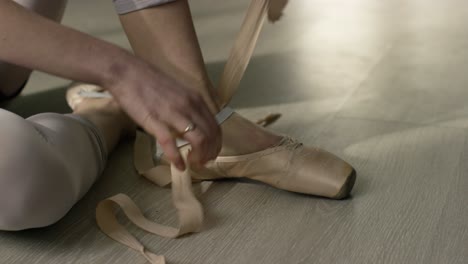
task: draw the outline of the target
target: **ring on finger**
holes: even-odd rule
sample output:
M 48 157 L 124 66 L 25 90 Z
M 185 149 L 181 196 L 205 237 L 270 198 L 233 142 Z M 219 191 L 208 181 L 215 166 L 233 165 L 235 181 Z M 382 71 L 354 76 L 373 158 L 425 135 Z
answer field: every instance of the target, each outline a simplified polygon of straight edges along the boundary
M 190 122 L 181 134 L 182 135 L 183 135 L 196 129 L 196 125 L 194 123 Z

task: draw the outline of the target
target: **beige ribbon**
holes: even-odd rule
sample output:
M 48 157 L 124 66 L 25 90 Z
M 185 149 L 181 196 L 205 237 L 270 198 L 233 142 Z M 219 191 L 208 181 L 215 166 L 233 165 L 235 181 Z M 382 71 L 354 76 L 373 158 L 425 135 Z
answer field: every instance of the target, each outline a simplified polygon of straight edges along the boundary
M 238 88 L 252 55 L 258 38 L 266 15 L 268 12 L 268 17 L 271 22 L 275 22 L 279 19 L 288 0 L 252 0 L 248 9 L 240 30 L 233 46 L 223 71 L 218 88 L 219 95 L 222 108 L 228 104 Z
M 184 171 L 180 171 L 173 166 L 155 166 L 153 160 L 154 146 L 152 137 L 145 133 L 138 131 L 136 137 L 134 151 L 134 165 L 139 173 L 157 185 L 162 186 L 172 183 L 172 194 L 173 202 L 178 214 L 179 224 L 178 228 L 158 224 L 147 219 L 135 203 L 126 194 L 118 194 L 102 201 L 98 205 L 96 211 L 96 218 L 98 226 L 106 235 L 120 243 L 139 252 L 152 264 L 165 264 L 165 256 L 157 255 L 149 251 L 131 234 L 118 222 L 115 216 L 115 208 L 119 206 L 129 220 L 140 228 L 154 234 L 170 238 L 175 238 L 188 233 L 201 231 L 203 221 L 203 211 L 202 206 L 193 193 L 192 186 L 192 181 L 189 167 Z M 228 104 L 237 89 L 251 57 L 266 15 L 273 22 L 279 19 L 288 0 L 252 0 L 221 77 L 219 87 L 220 102 L 222 107 Z M 185 162 L 191 147 L 185 147 L 180 150 Z M 269 124 L 276 116 L 258 121 L 263 125 Z

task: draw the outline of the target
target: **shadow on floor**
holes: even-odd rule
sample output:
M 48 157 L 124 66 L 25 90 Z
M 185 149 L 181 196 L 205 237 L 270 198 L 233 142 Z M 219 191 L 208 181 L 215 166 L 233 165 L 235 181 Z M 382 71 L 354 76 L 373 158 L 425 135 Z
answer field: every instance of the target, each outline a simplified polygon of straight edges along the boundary
M 0 107 L 12 112 L 25 118 L 40 113 L 49 112 L 64 113 L 68 113 L 72 111 L 68 106 L 66 102 L 65 97 L 67 86 L 63 87 L 58 87 L 42 92 L 32 94 L 28 95 L 22 95 L 8 102 L 4 103 L 0 103 Z
M 231 105 L 237 108 L 247 108 L 306 101 L 318 99 L 322 99 L 323 95 L 319 90 L 324 90 L 320 83 L 314 83 L 304 75 L 297 71 L 299 66 L 291 53 L 283 53 L 279 54 L 272 54 L 253 57 L 237 92 L 233 99 Z M 48 112 L 67 113 L 71 111 L 67 105 L 65 100 L 66 86 L 51 88 L 53 89 L 28 95 L 23 95 L 7 103 L 0 104 L 1 107 L 13 112 L 23 117 L 27 117 L 39 113 Z M 211 78 L 216 85 L 223 70 L 225 62 L 208 63 L 207 68 Z M 309 71 L 315 72 L 314 68 Z
M 231 105 L 236 108 L 247 108 L 290 103 L 316 99 L 316 96 L 322 96 L 322 93 L 311 93 L 315 88 L 319 89 L 320 84 L 314 83 L 309 79 L 298 71 L 298 67 L 301 67 L 294 58 L 294 54 L 288 53 L 281 53 L 279 54 L 273 54 L 257 56 L 253 57 L 240 84 L 238 91 L 233 98 Z M 222 73 L 225 63 L 225 61 L 207 64 L 206 66 L 210 76 L 216 86 Z M 310 69 L 312 73 L 315 69 Z

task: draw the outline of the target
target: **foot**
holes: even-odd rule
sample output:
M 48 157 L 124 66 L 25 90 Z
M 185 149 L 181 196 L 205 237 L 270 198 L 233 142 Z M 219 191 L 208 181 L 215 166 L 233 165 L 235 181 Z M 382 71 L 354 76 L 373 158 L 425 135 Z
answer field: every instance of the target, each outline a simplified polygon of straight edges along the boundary
M 240 114 L 235 113 L 221 125 L 223 136 L 223 146 L 219 156 L 227 156 L 242 155 L 252 153 L 263 150 L 276 145 L 284 138 L 265 129 L 242 117 Z
M 110 150 L 116 145 L 121 138 L 135 134 L 136 126 L 134 123 L 122 110 L 112 97 L 104 97 L 94 98 L 81 95 L 80 91 L 93 92 L 98 92 L 102 91 L 102 88 L 93 85 L 83 84 L 77 84 L 70 88 L 67 93 L 67 102 L 73 110 L 73 114 L 79 115 L 93 123 L 103 134 L 106 141 L 106 144 Z
M 214 161 L 207 164 L 205 168 L 192 171 L 192 180 L 214 180 L 224 178 L 247 178 L 263 182 L 277 188 L 289 191 L 326 197 L 334 199 L 342 199 L 348 197 L 354 185 L 356 174 L 355 170 L 346 162 L 329 152 L 316 148 L 306 147 L 302 144 L 290 138 L 276 135 L 249 121 L 237 114 L 233 114 L 221 125 L 223 132 L 223 148 L 219 157 Z M 169 182 L 165 180 L 160 182 Z

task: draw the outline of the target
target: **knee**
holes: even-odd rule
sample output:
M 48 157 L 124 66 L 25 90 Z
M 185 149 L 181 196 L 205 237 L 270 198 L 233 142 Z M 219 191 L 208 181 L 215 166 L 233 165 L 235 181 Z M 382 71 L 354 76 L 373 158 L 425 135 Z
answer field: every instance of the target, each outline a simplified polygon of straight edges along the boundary
M 23 160 L 19 161 L 11 160 L 11 167 L 1 167 L 0 172 L 0 230 L 20 230 L 47 226 L 56 222 L 65 215 L 72 206 L 74 202 L 74 197 L 71 183 L 66 181 L 66 176 L 61 169 L 56 166 L 51 167 L 49 162 L 39 166 Z
M 18 95 L 24 88 L 31 73 L 31 70 L 23 68 L 19 66 L 8 64 L 0 61 L 0 97 L 1 95 L 0 101 L 5 99 L 9 99 L 14 97 Z
M 74 203 L 75 197 L 72 183 L 67 175 L 67 171 L 60 157 L 51 152 L 50 149 L 41 137 L 37 131 L 32 131 L 22 119 L 8 116 L 8 122 L 0 127 L 0 183 L 0 230 L 19 230 L 46 226 L 54 223 L 64 216 Z M 4 115 L 8 115 L 0 111 L 0 121 L 5 122 Z
M 50 225 L 56 222 L 65 215 L 74 203 L 73 190 L 71 190 L 71 184 L 60 178 L 52 174 L 60 173 L 61 169 L 52 167 L 45 167 L 51 165 L 46 163 L 45 166 L 31 166 L 29 162 L 11 160 L 12 167 L 0 168 L 0 230 L 9 230 L 11 231 L 42 227 Z M 23 168 L 26 166 L 30 167 L 27 169 Z M 62 178 L 66 176 L 62 174 Z

